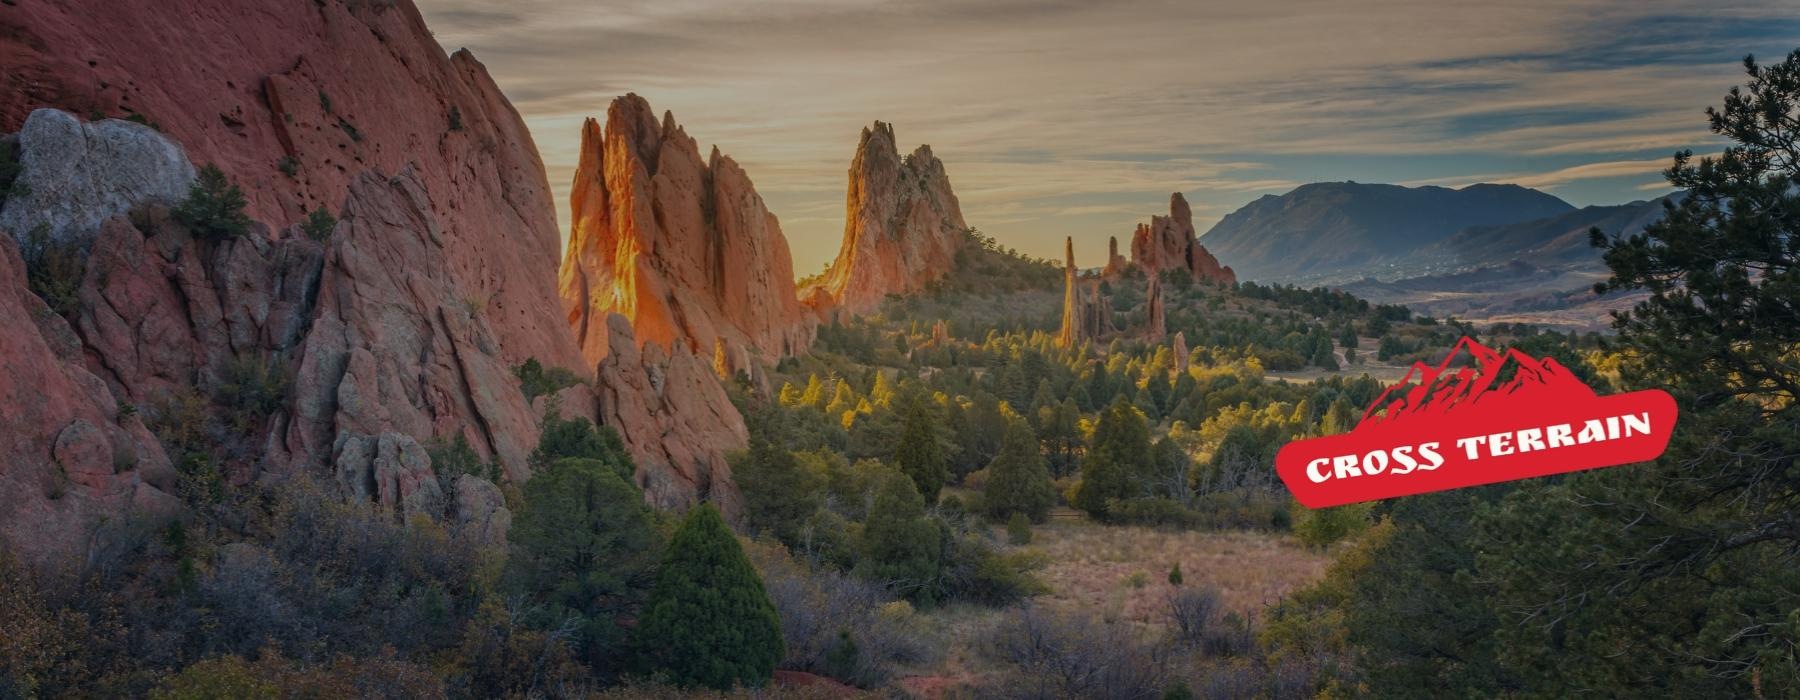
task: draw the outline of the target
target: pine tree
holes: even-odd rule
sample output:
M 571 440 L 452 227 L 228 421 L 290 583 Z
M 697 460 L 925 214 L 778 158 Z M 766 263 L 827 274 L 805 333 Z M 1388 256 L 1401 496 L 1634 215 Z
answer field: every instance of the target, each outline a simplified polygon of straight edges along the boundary
M 737 540 L 713 505 L 703 504 L 690 511 L 673 536 L 634 639 L 646 670 L 667 675 L 669 681 L 684 687 L 701 686 L 724 690 L 738 686 L 759 687 L 767 683 L 785 652 L 780 620 L 761 580 Z
M 1108 516 L 1108 499 L 1128 499 L 1138 493 L 1140 481 L 1151 472 L 1150 447 L 1148 425 L 1142 413 L 1120 396 L 1102 415 L 1096 427 L 1091 445 L 1082 465 L 1082 479 L 1075 492 L 1074 505 L 1100 520 Z
M 621 648 L 622 633 L 613 622 L 635 607 L 648 587 L 660 536 L 654 526 L 653 514 L 638 487 L 622 479 L 613 463 L 594 459 L 559 459 L 538 472 L 523 488 L 523 505 L 508 532 L 512 554 L 507 563 L 512 584 L 549 606 L 548 617 L 560 618 L 571 613 L 580 621 L 576 646 L 592 663 L 601 664 Z
M 732 473 L 743 497 L 744 509 L 753 532 L 760 531 L 770 532 L 783 542 L 791 546 L 797 542 L 801 527 L 820 505 L 821 479 L 801 465 L 792 453 L 768 440 L 753 437 L 750 449 L 740 457 L 733 460 Z
M 245 213 L 247 201 L 241 189 L 229 181 L 227 177 L 217 166 L 209 164 L 200 169 L 186 199 L 173 209 L 172 215 L 201 240 L 216 242 L 240 236 L 248 231 L 251 221 Z
M 899 442 L 893 455 L 893 464 L 912 480 L 920 493 L 930 502 L 935 503 L 939 492 L 948 479 L 949 469 L 937 439 L 938 427 L 932 404 L 919 391 L 915 390 L 900 399 L 902 426 Z
M 926 517 L 924 501 L 910 479 L 896 472 L 888 471 L 877 486 L 861 535 L 860 545 L 862 556 L 855 569 L 859 576 L 890 588 L 898 593 L 926 602 L 939 574 L 941 534 L 937 523 Z
M 1026 422 L 1016 417 L 1008 421 L 1000 454 L 987 466 L 988 476 L 984 490 L 984 504 L 991 518 L 999 520 L 1015 513 L 1022 513 L 1035 522 L 1043 522 L 1055 501 L 1054 487 L 1034 433 Z

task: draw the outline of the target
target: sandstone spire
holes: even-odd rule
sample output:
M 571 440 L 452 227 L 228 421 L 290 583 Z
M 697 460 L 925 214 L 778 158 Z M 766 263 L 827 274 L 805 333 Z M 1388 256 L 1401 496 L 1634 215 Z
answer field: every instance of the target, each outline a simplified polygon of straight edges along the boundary
M 1101 294 L 1098 280 L 1082 279 L 1074 260 L 1072 238 L 1066 238 L 1065 243 L 1065 289 L 1062 325 L 1057 338 L 1057 344 L 1064 348 L 1076 348 L 1088 341 L 1100 338 L 1114 330 L 1111 319 L 1111 313 L 1105 297 Z
M 1146 295 L 1147 321 L 1145 332 L 1146 339 L 1152 342 L 1159 342 L 1165 335 L 1166 315 L 1163 284 L 1159 275 L 1151 275 L 1148 279 Z
M 1150 276 L 1168 269 L 1186 269 L 1199 281 L 1232 284 L 1236 283 L 1235 272 L 1224 266 L 1197 241 L 1190 207 L 1181 192 L 1171 194 L 1170 216 L 1153 216 L 1150 224 L 1139 224 L 1134 232 L 1131 244 L 1132 262 Z
M 1117 236 L 1110 236 L 1109 241 L 1108 261 L 1103 271 L 1103 277 L 1110 279 L 1116 278 L 1122 274 L 1129 265 L 1128 260 L 1119 254 L 1118 240 Z
M 596 362 L 609 351 L 607 315 L 618 312 L 631 322 L 637 344 L 657 343 L 670 352 L 707 353 L 722 347 L 733 353 L 752 347 L 769 359 L 801 352 L 810 344 L 815 324 L 800 306 L 794 287 L 790 252 L 776 217 L 767 210 L 743 169 L 716 148 L 703 160 L 696 144 L 666 111 L 659 122 L 647 101 L 633 93 L 612 101 L 604 129 L 591 118 L 584 124 L 580 159 L 571 196 L 571 233 L 558 280 L 565 311 L 588 362 Z
M 849 171 L 845 234 L 840 252 L 821 280 L 800 292 L 810 306 L 823 315 L 831 305 L 856 313 L 871 310 L 890 294 L 916 293 L 951 270 L 957 252 L 967 240 L 966 225 L 942 163 L 927 146 L 921 146 L 903 160 L 898 152 L 892 126 L 879 121 L 864 130 Z

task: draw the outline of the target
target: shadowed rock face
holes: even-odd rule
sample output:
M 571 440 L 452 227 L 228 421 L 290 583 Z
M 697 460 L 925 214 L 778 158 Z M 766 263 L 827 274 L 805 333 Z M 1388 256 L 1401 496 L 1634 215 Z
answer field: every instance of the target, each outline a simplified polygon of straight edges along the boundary
M 0 329 L 0 416 L 0 444 L 7 447 L 0 466 L 0 534 L 18 552 L 35 559 L 81 551 L 88 536 L 87 525 L 99 519 L 133 513 L 166 514 L 180 508 L 173 494 L 177 478 L 163 449 L 134 412 L 122 411 L 120 400 L 101 379 L 84 367 L 79 336 L 26 287 L 24 264 L 11 237 L 0 235 Z
M 801 291 L 809 306 L 823 315 L 835 306 L 856 314 L 872 310 L 890 294 L 913 294 L 949 272 L 965 240 L 967 227 L 942 162 L 924 144 L 903 160 L 898 153 L 892 125 L 879 122 L 864 130 L 849 172 L 845 236 L 840 253 L 820 281 Z
M 667 112 L 659 122 L 647 101 L 634 94 L 613 100 L 604 128 L 591 119 L 584 125 L 580 160 L 571 195 L 571 235 L 559 276 L 560 293 L 569 322 L 588 362 L 599 362 L 611 348 L 607 318 L 616 312 L 631 322 L 635 343 L 659 345 L 671 353 L 711 354 L 722 346 L 731 357 L 748 350 L 769 360 L 805 351 L 815 333 L 816 321 L 802 309 L 796 294 L 790 253 L 776 217 L 769 212 L 743 169 L 716 148 L 703 160 L 696 144 Z
M 54 106 L 76 115 L 139 116 L 183 148 L 194 165 L 215 164 L 244 189 L 251 217 L 279 231 L 317 207 L 339 210 L 352 183 L 367 170 L 391 175 L 411 164 L 442 230 L 445 267 L 470 297 L 482 300 L 507 364 L 535 357 L 549 365 L 579 369 L 584 363 L 556 313 L 554 279 L 559 243 L 553 203 L 539 157 L 525 126 L 478 61 L 465 51 L 446 56 L 411 2 L 278 2 L 250 5 L 237 0 L 183 0 L 177 3 L 120 3 L 109 0 L 69 0 L 55 3 L 23 3 L 0 12 L 0 132 L 18 132 L 32 110 Z

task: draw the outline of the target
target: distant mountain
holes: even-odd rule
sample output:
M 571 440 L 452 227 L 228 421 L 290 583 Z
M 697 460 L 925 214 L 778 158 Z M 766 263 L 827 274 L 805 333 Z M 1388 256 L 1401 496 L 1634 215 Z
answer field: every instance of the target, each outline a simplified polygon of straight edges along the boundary
M 1303 281 L 1331 276 L 1370 274 L 1387 261 L 1404 259 L 1469 227 L 1503 225 L 1554 217 L 1576 211 L 1573 206 L 1550 194 L 1516 185 L 1477 184 L 1458 189 L 1430 186 L 1413 188 L 1395 185 L 1336 182 L 1307 184 L 1280 196 L 1267 195 L 1224 217 L 1199 240 L 1223 262 L 1232 266 L 1241 278 L 1263 281 Z
M 1599 264 L 1600 255 L 1589 243 L 1589 230 L 1596 227 L 1609 234 L 1635 234 L 1662 216 L 1662 198 L 1619 205 L 1590 206 L 1552 217 L 1495 226 L 1472 226 L 1417 251 L 1410 257 L 1417 262 L 1473 266 L 1525 261 L 1540 266 Z

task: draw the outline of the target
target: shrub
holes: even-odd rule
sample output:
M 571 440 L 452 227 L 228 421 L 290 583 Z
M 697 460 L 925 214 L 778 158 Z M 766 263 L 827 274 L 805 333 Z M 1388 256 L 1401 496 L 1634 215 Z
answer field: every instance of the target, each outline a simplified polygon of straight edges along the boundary
M 459 106 L 453 105 L 449 108 L 448 117 L 448 124 L 449 130 L 453 132 L 462 131 L 464 127 L 463 118 Z
M 525 396 L 527 403 L 531 403 L 538 396 L 549 395 L 581 383 L 581 379 L 572 371 L 559 367 L 546 368 L 535 358 L 530 358 L 514 369 L 514 375 L 520 382 L 520 387 Z
M 299 171 L 300 165 L 299 161 L 293 157 L 284 155 L 277 163 L 278 170 L 288 177 L 293 178 L 297 176 Z
M 453 439 L 447 441 L 440 438 L 433 439 L 425 446 L 433 469 L 447 493 L 453 493 L 452 489 L 457 478 L 465 474 L 476 476 L 498 484 L 501 477 L 498 464 L 483 462 L 462 431 L 458 431 Z
M 230 183 L 225 174 L 216 166 L 210 164 L 201 168 L 187 198 L 174 209 L 173 216 L 201 240 L 216 242 L 241 236 L 249 230 L 250 220 L 245 213 L 247 201 L 242 191 L 237 185 Z
M 922 631 L 905 601 L 894 601 L 882 587 L 835 571 L 813 569 L 795 559 L 777 543 L 760 539 L 745 548 L 763 579 L 765 588 L 780 618 L 787 654 L 780 667 L 819 673 L 862 687 L 881 686 L 903 669 L 932 661 L 937 644 Z M 854 660 L 845 648 L 845 636 L 855 649 Z
M 17 183 L 17 179 L 23 169 L 19 161 L 18 147 L 14 141 L 0 139 L 0 203 L 4 203 L 6 199 L 16 191 L 23 194 L 24 186 Z
M 664 674 L 677 685 L 709 687 L 724 690 L 737 686 L 760 687 L 767 682 L 785 653 L 780 620 L 761 580 L 737 540 L 715 508 L 707 503 L 692 509 L 673 536 L 636 634 L 638 647 L 647 669 Z
M 1182 588 L 1171 593 L 1169 597 L 1168 610 L 1169 617 L 1168 626 L 1172 636 L 1178 643 L 1191 647 L 1200 646 L 1205 640 L 1205 635 L 1215 624 L 1221 608 L 1220 598 L 1213 590 L 1201 588 Z
M 1014 512 L 1007 522 L 1006 528 L 1009 545 L 1021 546 L 1030 544 L 1033 536 L 1030 519 L 1022 512 Z
M 1304 544 L 1321 549 L 1368 528 L 1371 523 L 1372 504 L 1362 503 L 1321 509 L 1309 509 L 1295 503 L 1293 507 L 1296 514 L 1293 520 L 1293 530 L 1297 538 Z
M 252 356 L 240 356 L 227 361 L 221 370 L 220 382 L 214 392 L 214 400 L 229 410 L 229 423 L 240 433 L 251 433 L 265 419 L 283 406 L 288 398 L 289 382 L 278 361 L 265 362 Z
M 1130 698 L 1159 697 L 1172 678 L 1168 648 L 1159 644 L 1147 644 L 1137 639 L 1130 626 L 1102 624 L 1088 617 L 1057 617 L 1029 605 L 1012 612 L 995 627 L 986 646 L 987 654 L 1004 666 L 993 684 L 983 691 L 997 697 L 1022 698 Z
M 333 232 L 337 223 L 337 219 L 321 205 L 309 213 L 302 225 L 303 231 L 308 238 L 315 241 L 323 242 L 329 239 Z
M 21 249 L 22 256 L 26 269 L 28 286 L 55 314 L 67 316 L 79 309 L 79 291 L 86 269 L 86 257 L 80 246 L 72 241 L 58 242 L 51 240 L 48 225 L 38 225 L 28 234 Z

